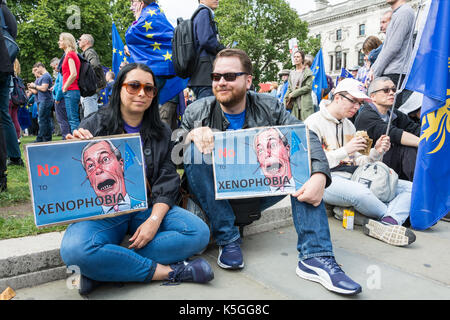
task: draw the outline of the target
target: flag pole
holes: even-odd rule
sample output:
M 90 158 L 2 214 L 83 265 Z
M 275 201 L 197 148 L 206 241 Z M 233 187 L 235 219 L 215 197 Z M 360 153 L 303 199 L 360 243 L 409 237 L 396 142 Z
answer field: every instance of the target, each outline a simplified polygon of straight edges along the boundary
M 409 69 L 402 82 L 402 74 L 399 75 L 399 78 L 397 84 L 396 91 L 394 95 L 394 99 L 393 104 L 391 108 L 391 111 L 387 127 L 386 134 L 388 137 L 393 115 L 393 111 L 395 107 L 397 99 L 398 94 L 402 92 L 404 89 L 411 69 Z M 413 25 L 414 25 L 413 31 L 411 32 L 410 37 L 408 41 L 408 48 L 411 47 L 411 51 L 408 54 L 407 59 L 405 59 L 405 66 L 407 62 L 407 66 L 411 64 L 411 60 L 413 56 L 412 53 L 414 48 L 412 45 L 412 43 L 414 35 L 414 31 L 416 27 L 417 22 L 420 11 L 424 6 L 424 2 L 427 0 L 422 0 L 419 4 L 417 10 L 415 18 Z M 402 83 L 402 87 L 400 90 L 400 83 Z

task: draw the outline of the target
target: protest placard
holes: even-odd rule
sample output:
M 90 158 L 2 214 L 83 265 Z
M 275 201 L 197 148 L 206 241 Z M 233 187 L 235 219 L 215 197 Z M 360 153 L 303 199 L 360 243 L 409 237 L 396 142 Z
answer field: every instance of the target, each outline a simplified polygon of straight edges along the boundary
M 310 161 L 309 134 L 305 124 L 286 126 L 266 127 L 220 132 L 214 132 L 214 139 L 213 166 L 216 199 L 231 199 L 283 195 L 294 193 L 310 178 L 311 166 Z
M 125 134 L 105 137 L 98 137 L 88 140 L 69 140 L 54 142 L 36 143 L 26 145 L 26 152 L 27 166 L 32 203 L 36 226 L 40 227 L 72 223 L 78 221 L 100 219 L 124 214 L 148 208 L 144 162 L 140 134 Z

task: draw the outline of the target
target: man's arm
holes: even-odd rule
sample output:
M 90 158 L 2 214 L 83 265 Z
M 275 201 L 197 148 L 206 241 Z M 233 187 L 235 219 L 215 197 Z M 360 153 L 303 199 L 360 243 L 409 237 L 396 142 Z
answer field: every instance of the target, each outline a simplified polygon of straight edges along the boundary
M 403 131 L 403 133 L 401 137 L 401 144 L 407 146 L 418 147 L 420 139 L 420 138 L 406 131 Z
M 213 28 L 212 23 L 212 18 L 209 9 L 200 10 L 194 19 L 194 28 L 197 38 L 200 50 L 204 50 L 208 53 L 212 55 L 216 55 L 220 50 L 224 48 L 218 41 L 216 32 Z

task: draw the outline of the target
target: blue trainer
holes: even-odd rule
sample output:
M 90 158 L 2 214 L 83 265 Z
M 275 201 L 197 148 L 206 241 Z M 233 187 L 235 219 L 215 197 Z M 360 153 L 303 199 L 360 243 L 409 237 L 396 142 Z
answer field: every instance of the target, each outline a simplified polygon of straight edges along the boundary
M 360 293 L 362 290 L 361 286 L 346 275 L 339 266 L 333 257 L 329 256 L 330 257 L 313 257 L 299 262 L 296 271 L 297 275 L 301 278 L 321 283 L 327 290 L 346 295 L 354 295 Z
M 219 246 L 219 256 L 217 262 L 220 267 L 226 269 L 240 269 L 244 267 L 243 255 L 240 247 L 241 239 L 237 239 L 237 240 L 233 242 L 223 246 Z
M 205 259 L 201 258 L 198 258 L 188 262 L 185 261 L 170 265 L 173 271 L 169 273 L 168 282 L 171 283 L 189 282 L 202 283 L 206 283 L 210 281 L 214 278 L 214 274 L 212 269 L 209 263 Z

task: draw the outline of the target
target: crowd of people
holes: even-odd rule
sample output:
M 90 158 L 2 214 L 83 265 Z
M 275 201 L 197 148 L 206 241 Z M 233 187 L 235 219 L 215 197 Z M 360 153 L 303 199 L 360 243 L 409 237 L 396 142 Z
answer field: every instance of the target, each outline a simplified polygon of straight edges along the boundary
M 401 95 L 396 95 L 399 81 L 403 81 L 414 28 L 414 12 L 405 0 L 387 0 L 392 10 L 383 15 L 380 26 L 386 37 L 383 43 L 372 35 L 364 42 L 365 65 L 353 70 L 353 79 L 341 79 L 335 88 L 330 77 L 321 98 L 312 93 L 313 75 L 311 69 L 312 57 L 299 50 L 293 53 L 294 70 L 280 70 L 281 84 L 271 83 L 270 95 L 255 92 L 252 81 L 253 67 L 249 56 L 243 50 L 226 48 L 221 44 L 214 13 L 219 4 L 219 0 L 199 0 L 199 10 L 193 21 L 198 57 L 195 70 L 184 92 L 184 102 L 187 107 L 179 126 L 186 134 L 175 141 L 171 140 L 176 114 L 173 110 L 179 96 L 160 106 L 158 99 L 160 91 L 175 75 L 169 58 L 165 69 L 136 53 L 144 44 L 134 32 L 140 28 L 144 12 L 159 12 L 159 5 L 153 0 L 130 0 L 136 20 L 126 34 L 127 44 L 126 51 L 136 63 L 123 63 L 117 77 L 111 71 L 104 75 L 92 35 L 84 34 L 77 41 L 71 33 L 60 33 L 58 44 L 64 55 L 50 61 L 53 77 L 42 62 L 36 62 L 32 69 L 37 81 L 27 84 L 31 118 L 37 118 L 38 128 L 36 142 L 51 141 L 57 124 L 64 139 L 90 139 L 96 136 L 126 133 L 140 133 L 143 143 L 150 202 L 149 209 L 118 217 L 73 223 L 66 231 L 61 246 L 61 256 L 66 265 L 77 265 L 81 268 L 80 294 L 88 294 L 103 282 L 149 282 L 155 280 L 206 283 L 215 278 L 211 266 L 202 258 L 187 259 L 200 252 L 207 246 L 211 235 L 219 248 L 218 265 L 225 269 L 244 269 L 244 260 L 241 245 L 243 240 L 235 221 L 236 204 L 215 199 L 211 153 L 214 147 L 213 130 L 221 131 L 305 123 L 310 130 L 311 176 L 302 188 L 291 194 L 292 215 L 297 236 L 298 263 L 295 272 L 301 278 L 319 283 L 329 290 L 346 295 L 359 294 L 363 289 L 343 271 L 334 256 L 325 204 L 331 206 L 336 218 L 341 220 L 345 209 L 353 209 L 366 235 L 396 246 L 407 246 L 416 240 L 414 232 L 407 227 L 411 198 L 411 190 L 420 131 L 420 126 L 411 114 L 405 114 L 399 109 L 411 94 L 404 90 Z M 8 165 L 23 165 L 19 148 L 20 130 L 16 126 L 14 106 L 8 109 L 10 75 L 20 76 L 19 68 L 2 64 L 0 72 L 2 140 L 6 141 L 1 152 L 3 164 L 8 157 Z M 366 186 L 350 178 L 360 165 L 382 162 L 395 171 L 399 177 L 392 199 L 384 202 Z M 188 192 L 207 217 L 205 221 L 181 207 L 176 201 L 181 182 L 171 157 L 174 142 L 184 144 L 184 168 Z M 81 62 L 86 59 L 95 71 L 97 82 L 96 91 L 81 97 L 79 82 Z M 252 206 L 260 211 L 280 201 L 282 196 L 249 199 Z M 12 35 L 16 36 L 14 19 L 4 3 L 2 8 Z M 119 246 L 126 233 L 132 233 L 131 244 L 128 248 Z M 106 90 L 107 104 L 99 104 L 99 92 L 102 88 Z M 6 190 L 6 166 L 1 168 L 2 188 Z M 100 162 L 96 167 L 96 174 L 102 174 L 105 164 Z M 356 135 L 357 130 L 366 132 L 369 139 Z M 54 123 L 52 109 L 57 117 Z

